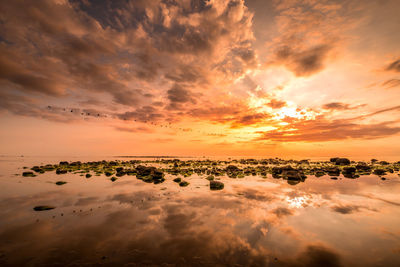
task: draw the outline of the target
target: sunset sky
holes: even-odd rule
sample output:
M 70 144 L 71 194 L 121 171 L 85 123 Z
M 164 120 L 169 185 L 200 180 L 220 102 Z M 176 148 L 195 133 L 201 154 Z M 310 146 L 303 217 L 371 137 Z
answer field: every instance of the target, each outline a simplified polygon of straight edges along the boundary
M 297 157 L 345 156 L 368 159 L 372 157 L 391 158 L 400 155 L 400 0 L 208 0 L 120 0 L 116 1 L 70 0 L 0 1 L 0 155 L 160 155 Z

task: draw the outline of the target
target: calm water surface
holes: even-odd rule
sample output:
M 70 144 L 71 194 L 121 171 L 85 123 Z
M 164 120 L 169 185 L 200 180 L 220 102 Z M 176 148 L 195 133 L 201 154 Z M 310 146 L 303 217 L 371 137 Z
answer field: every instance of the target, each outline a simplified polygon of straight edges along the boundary
M 0 165 L 0 266 L 90 266 L 95 265 L 118 266 L 400 266 L 400 177 L 396 174 L 386 175 L 387 180 L 383 181 L 375 175 L 363 176 L 357 179 L 348 179 L 340 176 L 338 180 L 331 180 L 328 176 L 320 177 L 308 176 L 305 182 L 292 186 L 284 180 L 251 176 L 240 179 L 220 178 L 226 184 L 223 191 L 209 191 L 209 181 L 196 175 L 185 179 L 191 183 L 188 187 L 180 188 L 168 174 L 165 182 L 157 185 L 144 183 L 133 176 L 123 176 L 113 183 L 106 176 L 94 176 L 88 179 L 76 174 L 57 175 L 53 172 L 43 174 L 33 178 L 21 176 L 23 166 L 57 163 L 61 160 L 99 160 L 108 158 L 23 158 L 1 157 Z M 32 209 L 38 205 L 54 205 L 54 210 L 37 212 Z M 66 185 L 58 186 L 54 183 L 59 180 L 68 181 Z

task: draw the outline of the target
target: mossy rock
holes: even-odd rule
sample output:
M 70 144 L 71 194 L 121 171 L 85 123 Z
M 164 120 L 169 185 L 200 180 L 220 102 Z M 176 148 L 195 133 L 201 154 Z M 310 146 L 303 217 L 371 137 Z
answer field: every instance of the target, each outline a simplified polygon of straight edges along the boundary
M 185 187 L 189 185 L 189 182 L 185 181 L 181 181 L 179 184 L 179 186 L 184 187 Z
M 35 206 L 33 209 L 33 210 L 38 211 L 43 211 L 55 209 L 55 208 L 54 206 L 50 206 L 45 205 L 41 206 Z
M 210 175 L 206 177 L 207 180 L 212 181 L 216 178 L 212 175 Z
M 60 186 L 65 184 L 68 182 L 62 181 L 57 181 L 55 184 Z
M 210 181 L 210 189 L 213 190 L 222 190 L 224 188 L 224 184 L 222 182 L 216 181 Z
M 56 174 L 66 174 L 68 171 L 64 169 L 57 169 L 56 172 Z

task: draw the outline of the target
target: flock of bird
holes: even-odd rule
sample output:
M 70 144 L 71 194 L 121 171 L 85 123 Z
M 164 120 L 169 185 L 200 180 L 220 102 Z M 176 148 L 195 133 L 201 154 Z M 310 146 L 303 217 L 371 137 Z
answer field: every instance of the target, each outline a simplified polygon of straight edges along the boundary
M 63 108 L 51 106 L 50 105 L 46 107 L 50 111 L 54 112 L 58 112 L 85 117 L 98 118 L 116 118 L 122 119 L 119 117 L 113 115 L 100 113 L 96 111 L 92 110 L 85 109 L 71 108 Z M 172 130 L 184 132 L 193 132 L 204 135 L 217 137 L 221 137 L 226 136 L 226 134 L 213 132 L 208 132 L 200 130 L 189 128 L 175 127 L 171 122 L 165 123 L 158 123 L 146 120 L 131 119 L 132 122 L 143 123 L 149 126 L 172 129 Z M 122 118 L 125 122 L 130 119 Z

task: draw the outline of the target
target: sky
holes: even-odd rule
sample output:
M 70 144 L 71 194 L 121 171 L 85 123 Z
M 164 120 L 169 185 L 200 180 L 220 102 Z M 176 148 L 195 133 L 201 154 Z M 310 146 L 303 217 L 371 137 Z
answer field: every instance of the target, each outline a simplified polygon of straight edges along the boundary
M 373 157 L 394 158 L 400 154 L 400 2 L 396 0 L 181 0 L 118 0 L 114 1 L 70 0 L 0 1 L 0 155 L 153 155 L 194 156 L 255 156 L 296 158 L 340 156 L 369 159 Z

